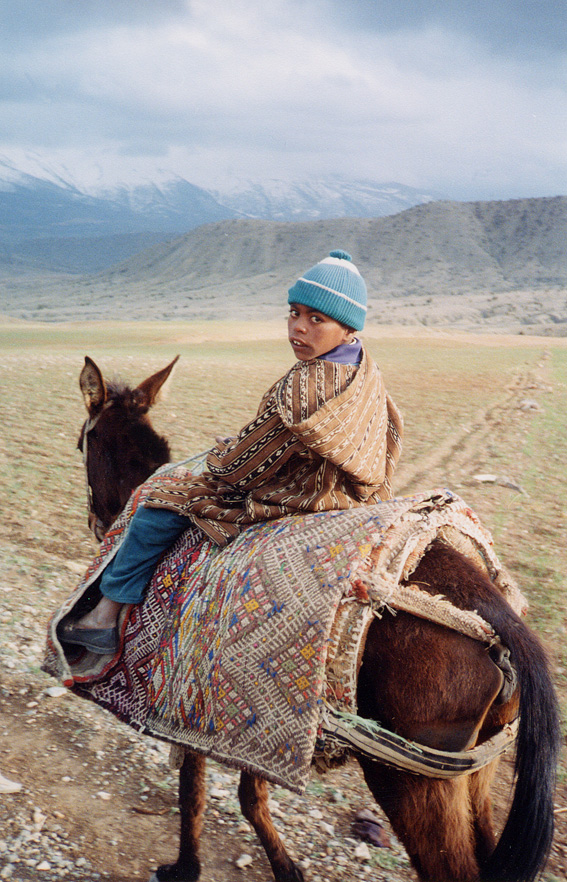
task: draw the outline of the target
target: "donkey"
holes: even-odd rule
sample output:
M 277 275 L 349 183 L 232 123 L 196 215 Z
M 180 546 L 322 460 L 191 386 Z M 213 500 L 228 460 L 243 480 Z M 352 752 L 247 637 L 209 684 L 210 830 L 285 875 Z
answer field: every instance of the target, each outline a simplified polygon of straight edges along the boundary
M 421 882 L 531 882 L 537 878 L 547 859 L 553 836 L 553 796 L 555 769 L 560 740 L 557 704 L 544 651 L 538 639 L 512 609 L 485 573 L 453 548 L 437 540 L 432 543 L 408 582 L 434 595 L 443 595 L 459 608 L 477 611 L 494 629 L 509 651 L 516 675 L 513 687 L 505 690 L 503 673 L 484 644 L 440 625 L 402 612 L 374 619 L 368 632 L 358 679 L 357 697 L 360 714 L 423 746 L 443 751 L 462 751 L 482 744 L 519 715 L 515 765 L 515 789 L 507 821 L 497 842 L 491 814 L 491 786 L 498 760 L 471 774 L 446 780 L 411 774 L 356 753 L 368 787 L 390 821 Z M 107 384 L 95 363 L 87 357 L 79 380 L 88 414 L 78 444 L 84 454 L 89 492 L 89 524 L 99 539 L 123 507 L 131 491 L 170 457 L 168 443 L 152 429 L 147 412 L 157 398 L 177 359 L 132 390 L 123 384 Z M 199 844 L 205 801 L 205 757 L 186 749 L 179 775 L 180 847 L 176 862 L 158 867 L 150 882 L 196 882 L 200 873 Z M 238 791 L 242 813 L 255 829 L 268 857 L 276 882 L 303 882 L 303 873 L 286 852 L 269 814 L 267 781 L 257 775 L 242 771 Z

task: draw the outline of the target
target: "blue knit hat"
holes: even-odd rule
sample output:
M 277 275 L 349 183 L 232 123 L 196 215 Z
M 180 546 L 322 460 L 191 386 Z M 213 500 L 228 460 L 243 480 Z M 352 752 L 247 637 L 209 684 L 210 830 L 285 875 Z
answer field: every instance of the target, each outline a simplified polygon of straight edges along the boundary
M 352 262 L 351 255 L 342 250 L 332 250 L 330 255 L 307 271 L 289 290 L 288 303 L 302 304 L 318 311 L 355 330 L 363 330 L 367 308 L 367 291 L 365 283 L 357 268 Z

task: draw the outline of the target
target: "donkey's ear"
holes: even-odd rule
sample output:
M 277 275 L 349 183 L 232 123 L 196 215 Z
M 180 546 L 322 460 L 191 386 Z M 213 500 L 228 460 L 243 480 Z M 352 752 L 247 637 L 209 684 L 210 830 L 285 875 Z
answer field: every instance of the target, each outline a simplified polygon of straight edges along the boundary
M 141 383 L 134 391 L 137 400 L 140 405 L 147 408 L 152 407 L 159 399 L 165 390 L 165 384 L 172 372 L 180 356 L 178 354 L 173 361 L 165 368 L 149 377 Z
M 79 381 L 81 390 L 86 408 L 91 417 L 98 413 L 105 403 L 107 395 L 106 385 L 103 378 L 100 370 L 93 360 L 86 356 L 85 363 L 80 375 Z

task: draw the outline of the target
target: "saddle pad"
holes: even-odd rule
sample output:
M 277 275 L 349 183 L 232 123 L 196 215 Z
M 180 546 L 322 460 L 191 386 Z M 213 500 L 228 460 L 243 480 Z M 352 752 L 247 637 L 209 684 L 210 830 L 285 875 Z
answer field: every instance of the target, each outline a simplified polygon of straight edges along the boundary
M 80 695 L 95 701 L 137 730 L 195 750 L 218 761 L 253 772 L 299 793 L 305 788 L 312 761 L 326 686 L 325 672 L 328 649 L 334 654 L 332 627 L 341 598 L 353 593 L 351 581 L 360 569 L 367 571 L 376 551 L 406 513 L 465 507 L 463 501 L 448 491 L 390 500 L 371 507 L 285 518 L 250 527 L 225 548 L 219 548 L 191 526 L 158 565 L 143 603 L 124 609 L 121 627 L 122 648 L 118 658 L 94 656 L 86 651 L 71 663 L 57 637 L 57 624 L 83 598 L 121 542 L 131 516 L 155 482 L 180 472 L 178 467 L 147 482 L 134 496 L 104 541 L 100 551 L 76 591 L 50 622 L 44 668 Z M 350 708 L 354 702 L 352 668 L 349 664 Z M 384 572 L 389 594 L 393 574 Z

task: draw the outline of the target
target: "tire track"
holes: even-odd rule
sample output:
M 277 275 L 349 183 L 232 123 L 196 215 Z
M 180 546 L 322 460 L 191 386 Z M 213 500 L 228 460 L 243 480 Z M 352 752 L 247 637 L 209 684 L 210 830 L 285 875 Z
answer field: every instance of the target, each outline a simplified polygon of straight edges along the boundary
M 481 460 L 485 459 L 488 445 L 504 437 L 525 420 L 527 409 L 521 405 L 528 397 L 533 399 L 536 392 L 549 391 L 542 377 L 542 369 L 545 365 L 545 359 L 536 366 L 519 371 L 504 389 L 501 396 L 476 413 L 470 421 L 444 438 L 429 451 L 412 463 L 403 463 L 398 472 L 395 490 L 397 495 L 409 494 L 419 489 L 448 485 L 455 481 L 461 482 L 479 468 L 486 468 Z

